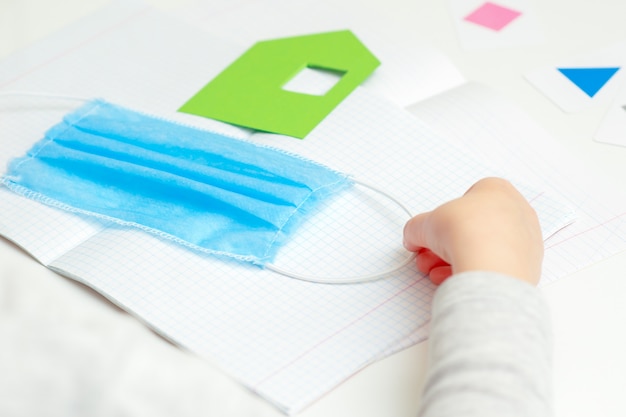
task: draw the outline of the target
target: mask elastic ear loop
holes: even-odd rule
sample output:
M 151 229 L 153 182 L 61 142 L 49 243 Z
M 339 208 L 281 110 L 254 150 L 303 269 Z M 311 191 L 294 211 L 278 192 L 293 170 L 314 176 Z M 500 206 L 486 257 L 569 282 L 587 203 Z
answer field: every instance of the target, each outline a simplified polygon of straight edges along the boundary
M 26 97 L 41 98 L 56 99 L 77 101 L 84 102 L 91 100 L 91 99 L 83 97 L 67 95 L 61 95 L 49 93 L 30 92 L 18 91 L 10 91 L 6 92 L 0 92 L 0 97 Z
M 316 283 L 329 284 L 348 284 L 368 282 L 378 280 L 393 274 L 406 266 L 415 259 L 415 254 L 411 252 L 406 258 L 396 266 L 390 268 L 376 273 L 363 275 L 351 276 L 341 278 L 335 277 L 319 277 L 307 275 L 285 270 L 272 264 L 266 264 L 265 268 L 290 278 Z M 12 91 L 7 92 L 0 92 L 0 97 L 29 97 L 55 99 L 68 100 L 84 102 L 91 100 L 90 98 L 76 96 L 34 92 Z M 352 179 L 354 183 L 369 189 L 374 192 L 383 196 L 393 202 L 406 213 L 410 218 L 414 215 L 400 201 L 384 191 L 367 183 L 358 180 Z
M 381 279 L 393 274 L 410 264 L 415 258 L 415 253 L 409 252 L 408 256 L 397 265 L 385 270 L 370 274 L 342 277 L 321 277 L 297 273 L 285 270 L 272 264 L 266 264 L 265 268 L 290 278 L 316 283 L 327 284 L 349 284 L 369 282 Z M 409 209 L 398 200 L 389 194 L 382 190 L 364 182 L 352 179 L 354 183 L 369 189 L 383 196 L 393 202 L 405 212 L 411 218 L 413 216 Z

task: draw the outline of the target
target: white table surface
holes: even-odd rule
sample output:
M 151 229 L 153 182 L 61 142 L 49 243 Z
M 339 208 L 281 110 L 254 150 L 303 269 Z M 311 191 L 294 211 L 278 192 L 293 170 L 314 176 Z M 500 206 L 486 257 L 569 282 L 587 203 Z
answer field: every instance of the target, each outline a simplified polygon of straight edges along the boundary
M 350 6 L 355 14 L 408 39 L 427 40 L 447 54 L 467 79 L 489 85 L 520 106 L 559 141 L 619 188 L 626 177 L 626 148 L 596 143 L 591 139 L 607 108 L 601 107 L 578 114 L 565 114 L 524 80 L 522 74 L 562 58 L 566 59 L 626 38 L 626 3 L 620 0 L 573 1 L 569 0 L 531 1 L 544 33 L 544 43 L 530 47 L 480 51 L 465 51 L 460 46 L 444 0 L 340 0 L 342 5 Z M 626 416 L 626 301 L 626 253 L 621 253 L 542 288 L 551 308 L 554 331 L 554 381 L 556 416 Z M 150 369 L 152 360 L 161 361 L 167 358 L 171 373 L 186 373 L 189 381 L 203 384 L 203 391 L 196 392 L 195 402 L 184 396 L 189 408 L 176 403 L 176 397 L 163 403 L 167 410 L 138 410 L 137 415 L 159 415 L 169 410 L 172 415 L 240 415 L 233 410 L 248 410 L 241 415 L 280 416 L 279 412 L 203 362 L 171 346 L 89 289 L 49 271 L 11 243 L 0 239 L 0 323 L 7 323 L 6 311 L 18 311 L 31 334 L 26 340 L 35 340 L 38 326 L 48 326 L 47 322 L 37 323 L 36 312 L 49 307 L 56 318 L 77 324 L 74 329 L 66 326 L 65 330 L 76 336 L 90 325 L 123 327 L 133 334 L 134 346 Z M 425 342 L 369 366 L 301 413 L 303 417 L 326 416 L 415 416 L 424 375 L 427 346 Z M 106 4 L 105 0 L 0 0 L 0 59 L 40 39 Z M 188 3 L 174 0 L 149 0 L 157 7 L 167 11 Z M 19 334 L 14 330 L 0 336 L 0 353 L 9 354 L 14 346 L 4 338 Z M 10 415 L 28 415 L 31 405 L 11 409 Z M 176 391 L 165 382 L 155 383 L 155 390 Z M 75 314 L 89 315 L 91 323 L 76 322 Z M 35 383 L 55 381 L 55 376 L 40 376 Z M 0 392 L 0 409 L 10 401 Z M 59 410 L 49 409 L 49 415 L 66 415 Z M 35 352 L 35 358 L 43 358 L 46 354 Z M 6 390 L 0 375 L 0 391 Z M 38 391 L 23 388 L 25 393 Z M 16 401 L 25 401 L 17 394 Z

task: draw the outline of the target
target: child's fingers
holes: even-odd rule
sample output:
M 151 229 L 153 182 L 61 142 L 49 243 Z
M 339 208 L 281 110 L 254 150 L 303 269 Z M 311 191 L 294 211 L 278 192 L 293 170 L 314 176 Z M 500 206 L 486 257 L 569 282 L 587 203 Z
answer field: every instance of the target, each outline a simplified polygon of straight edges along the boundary
M 429 276 L 430 280 L 436 285 L 439 285 L 452 275 L 452 267 L 449 265 L 442 266 L 436 267 L 430 271 Z
M 416 260 L 417 266 L 421 272 L 426 274 L 430 274 L 433 269 L 444 266 L 449 266 L 449 264 L 443 260 L 429 249 L 425 248 L 418 249 Z
M 417 251 L 416 263 L 418 268 L 422 273 L 427 274 L 432 282 L 437 285 L 441 284 L 447 278 L 452 275 L 452 267 L 429 249 L 427 248 L 419 248 Z

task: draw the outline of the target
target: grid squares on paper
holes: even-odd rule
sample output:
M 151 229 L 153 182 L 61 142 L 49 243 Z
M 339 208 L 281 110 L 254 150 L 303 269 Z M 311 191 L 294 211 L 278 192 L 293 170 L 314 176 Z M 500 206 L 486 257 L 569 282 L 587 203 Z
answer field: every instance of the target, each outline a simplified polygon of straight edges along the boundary
M 89 276 L 89 283 L 115 302 L 143 319 L 158 332 L 203 356 L 209 358 L 234 375 L 242 377 L 261 393 L 274 401 L 278 392 L 282 392 L 279 403 L 288 408 L 308 403 L 311 390 L 328 389 L 347 376 L 336 368 L 357 368 L 371 360 L 372 351 L 379 344 L 389 347 L 406 336 L 405 329 L 428 319 L 428 311 L 419 300 L 431 294 L 432 288 L 425 280 L 391 280 L 356 286 L 321 286 L 279 277 L 255 267 L 243 268 L 239 265 L 222 265 L 222 271 L 216 271 L 210 259 L 203 259 L 181 248 L 174 247 L 151 236 L 128 230 L 108 229 L 56 261 L 52 268 L 64 271 L 73 276 Z
M 103 229 L 105 225 L 95 219 L 78 217 L 64 211 L 42 205 L 36 202 L 20 196 L 10 191 L 0 184 L 0 234 L 8 237 L 17 244 L 24 248 L 44 265 L 48 264 L 61 255 Z M 58 233 L 61 229 L 65 233 Z
M 410 216 L 392 200 L 356 183 L 353 187 L 330 199 L 299 228 L 297 232 L 279 251 L 273 264 L 283 270 L 299 276 L 325 277 L 337 279 L 375 274 L 405 263 L 410 254 L 402 247 L 400 238 L 403 226 Z
M 519 17 L 522 13 L 518 11 L 502 6 L 490 2 L 486 2 L 465 17 L 464 20 L 496 31 L 500 31 L 507 26 L 514 20 Z

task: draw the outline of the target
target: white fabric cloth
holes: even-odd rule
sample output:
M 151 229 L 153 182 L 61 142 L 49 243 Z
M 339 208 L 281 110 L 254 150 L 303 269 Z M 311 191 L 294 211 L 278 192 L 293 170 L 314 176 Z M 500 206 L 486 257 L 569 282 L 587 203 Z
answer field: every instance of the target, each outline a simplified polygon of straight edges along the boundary
M 499 274 L 483 272 L 468 272 L 451 277 L 440 286 L 434 298 L 429 343 L 429 368 L 419 412 L 419 417 L 491 417 L 551 417 L 551 328 L 547 306 L 538 289 L 520 280 Z

